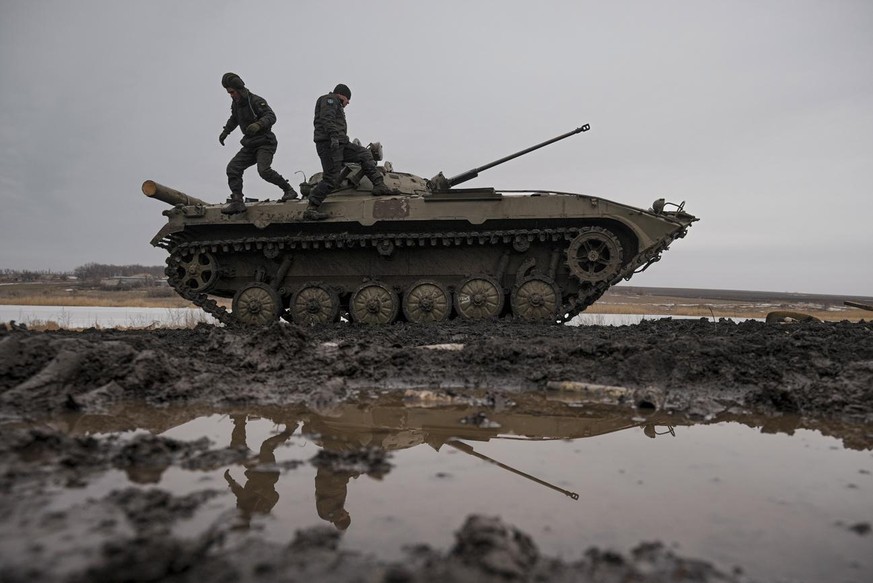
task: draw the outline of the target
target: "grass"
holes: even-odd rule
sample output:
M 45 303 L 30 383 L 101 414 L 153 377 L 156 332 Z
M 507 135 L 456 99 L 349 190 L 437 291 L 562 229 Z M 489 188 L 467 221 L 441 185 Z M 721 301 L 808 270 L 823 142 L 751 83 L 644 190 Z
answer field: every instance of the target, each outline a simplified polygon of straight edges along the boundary
M 73 285 L 36 283 L 0 285 L 0 305 L 39 305 L 105 307 L 163 307 L 168 308 L 189 307 L 190 303 L 180 297 L 170 287 L 160 287 L 123 290 L 115 290 Z
M 693 303 L 685 298 L 682 305 L 667 303 L 657 303 L 650 301 L 642 301 L 635 303 L 620 303 L 598 302 L 586 309 L 586 313 L 595 314 L 638 314 L 656 316 L 687 316 L 709 318 L 765 318 L 769 312 L 784 311 L 797 312 L 815 317 L 824 321 L 847 321 L 873 320 L 873 312 L 843 306 L 799 303 L 762 304 L 748 303 L 723 303 L 712 301 Z
M 765 318 L 769 312 L 778 311 L 798 312 L 812 316 L 825 321 L 840 321 L 844 320 L 857 321 L 862 319 L 869 320 L 873 319 L 873 313 L 850 308 L 827 308 L 787 304 L 781 304 L 777 306 L 735 305 L 720 306 L 716 304 L 700 304 L 677 306 L 661 305 L 648 303 L 615 305 L 617 304 L 595 304 L 586 309 L 586 313 L 597 314 L 636 314 L 666 316 L 687 316 L 709 318 Z

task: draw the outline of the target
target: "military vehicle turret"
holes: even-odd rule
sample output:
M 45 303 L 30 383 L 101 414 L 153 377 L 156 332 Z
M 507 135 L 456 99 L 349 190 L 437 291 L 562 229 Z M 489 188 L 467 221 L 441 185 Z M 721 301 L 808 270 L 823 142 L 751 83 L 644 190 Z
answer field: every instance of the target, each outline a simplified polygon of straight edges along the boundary
M 684 211 L 684 202 L 677 205 L 658 198 L 648 211 L 587 194 L 550 191 L 499 190 L 491 187 L 456 188 L 486 169 L 589 129 L 587 125 L 493 162 L 447 179 L 441 172 L 430 180 L 394 169 L 388 161 L 378 166 L 392 194 L 373 197 L 370 183 L 358 166 L 345 167 L 340 184 L 321 207 L 329 219 L 316 222 L 301 220 L 307 201 L 249 201 L 246 213 L 229 216 L 221 214 L 221 204 L 210 204 L 147 179 L 142 193 L 174 206 L 163 213 L 169 220 L 151 242 L 169 251 L 166 273 L 175 291 L 227 325 L 266 325 L 280 318 L 300 324 L 321 324 L 347 318 L 354 322 L 383 325 L 400 319 L 416 323 L 437 323 L 453 318 L 484 320 L 508 317 L 523 321 L 566 322 L 592 304 L 611 286 L 649 267 L 697 218 Z M 321 177 L 318 173 L 300 186 L 304 196 Z M 383 158 L 380 143 L 368 145 L 378 162 Z M 213 298 L 232 298 L 230 313 Z

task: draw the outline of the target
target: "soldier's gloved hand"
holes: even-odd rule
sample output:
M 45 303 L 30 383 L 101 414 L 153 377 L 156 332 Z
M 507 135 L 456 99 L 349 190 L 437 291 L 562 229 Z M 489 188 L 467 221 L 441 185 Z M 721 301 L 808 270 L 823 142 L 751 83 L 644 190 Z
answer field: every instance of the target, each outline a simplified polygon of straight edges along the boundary
M 252 124 L 248 125 L 246 129 L 246 133 L 250 135 L 254 134 L 261 130 L 262 125 L 258 122 L 253 122 Z
M 219 137 L 219 141 L 222 146 L 226 145 L 225 144 L 225 140 L 228 136 L 230 132 L 224 131 L 223 130 Z
M 330 140 L 330 146 L 331 150 L 335 150 L 339 149 L 339 141 L 337 137 L 331 137 Z

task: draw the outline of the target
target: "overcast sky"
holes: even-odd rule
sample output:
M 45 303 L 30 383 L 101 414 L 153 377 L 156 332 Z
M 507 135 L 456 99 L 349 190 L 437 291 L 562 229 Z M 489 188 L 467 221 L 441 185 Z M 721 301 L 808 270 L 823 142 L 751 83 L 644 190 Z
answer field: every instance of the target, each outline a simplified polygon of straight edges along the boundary
M 450 176 L 589 123 L 591 130 L 490 170 L 466 185 L 579 192 L 646 208 L 658 197 L 685 204 L 701 220 L 649 270 L 630 281 L 636 285 L 873 295 L 873 4 L 870 0 L 476 1 L 240 1 L 0 0 L 0 268 L 70 270 L 87 262 L 162 265 L 166 254 L 148 243 L 164 223 L 164 204 L 141 195 L 142 180 L 152 179 L 208 201 L 222 202 L 228 194 L 225 166 L 237 150 L 238 132 L 222 148 L 216 140 L 229 113 L 229 98 L 219 84 L 223 72 L 236 71 L 277 112 L 279 149 L 273 166 L 295 184 L 320 169 L 312 140 L 313 102 L 340 81 L 350 86 L 354 98 L 346 111 L 351 137 L 381 142 L 395 169 L 429 177 L 442 170 Z M 245 174 L 247 196 L 276 198 L 279 191 L 259 178 L 254 167 Z

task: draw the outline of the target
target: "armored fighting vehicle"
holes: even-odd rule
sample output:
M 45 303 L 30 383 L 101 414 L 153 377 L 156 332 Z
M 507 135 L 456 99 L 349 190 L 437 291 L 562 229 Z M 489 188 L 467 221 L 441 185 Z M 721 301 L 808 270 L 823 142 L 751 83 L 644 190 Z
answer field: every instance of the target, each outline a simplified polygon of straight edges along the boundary
M 416 323 L 439 323 L 451 318 L 482 320 L 510 317 L 522 321 L 566 322 L 597 300 L 611 286 L 649 267 L 697 218 L 684 211 L 684 202 L 677 205 L 658 198 L 648 211 L 587 194 L 549 191 L 500 190 L 490 187 L 456 188 L 487 169 L 589 129 L 587 125 L 448 179 L 441 172 L 430 180 L 394 169 L 388 161 L 378 166 L 391 193 L 373 197 L 371 184 L 357 165 L 345 166 L 338 187 L 319 208 L 330 215 L 325 221 L 303 221 L 306 199 L 285 202 L 248 200 L 246 213 L 223 216 L 220 204 L 210 204 L 147 179 L 142 186 L 143 193 L 173 206 L 163 213 L 169 221 L 150 242 L 169 251 L 166 274 L 175 291 L 227 325 L 266 325 L 280 318 L 300 324 L 320 324 L 347 318 L 354 322 L 382 325 L 401 319 Z M 322 176 L 319 172 L 300 186 L 304 197 Z M 382 160 L 381 144 L 368 145 L 377 162 Z M 213 298 L 232 298 L 230 313 Z

